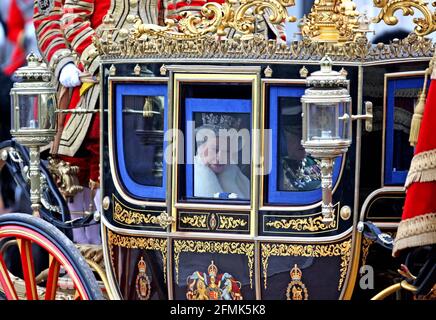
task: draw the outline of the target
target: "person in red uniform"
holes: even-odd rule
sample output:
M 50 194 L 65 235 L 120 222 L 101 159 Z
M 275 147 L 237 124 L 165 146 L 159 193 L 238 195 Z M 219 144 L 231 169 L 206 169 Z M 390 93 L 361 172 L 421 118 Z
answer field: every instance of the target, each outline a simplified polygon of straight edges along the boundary
M 80 71 L 95 76 L 99 73 L 99 57 L 96 49 L 92 41 L 97 29 L 102 23 L 103 17 L 107 14 L 111 4 L 110 0 L 66 0 L 63 7 L 63 14 L 61 20 L 65 38 L 78 58 L 78 67 Z M 99 184 L 99 139 L 100 131 L 98 114 L 71 114 L 67 116 L 59 147 L 59 152 L 64 160 L 80 167 L 79 181 L 84 185 L 90 185 L 92 190 Z M 69 108 L 79 108 L 92 111 L 98 107 L 100 87 L 97 83 L 91 85 L 83 83 L 74 88 Z
M 69 45 L 64 36 L 60 20 L 63 14 L 63 4 L 64 0 L 52 0 L 48 1 L 34 0 L 34 15 L 33 19 L 39 47 L 39 49 L 45 60 L 47 65 L 54 74 L 56 78 L 60 80 L 61 84 L 66 87 L 72 87 L 80 85 L 79 76 L 79 71 L 75 66 L 73 55 Z M 66 77 L 68 73 L 70 76 Z
M 102 0 L 98 1 L 90 0 L 77 1 L 73 0 L 35 0 L 34 21 L 41 51 L 46 59 L 48 64 L 63 86 L 73 88 L 69 108 L 81 108 L 91 111 L 95 109 L 98 104 L 99 90 L 99 84 L 83 84 L 80 77 L 83 73 L 94 75 L 98 74 L 98 56 L 91 39 L 95 34 L 95 30 L 100 25 L 110 6 L 110 0 Z M 58 153 L 61 158 L 73 165 L 78 165 L 80 169 L 79 178 L 82 185 L 86 186 L 90 184 L 94 189 L 99 181 L 99 122 L 98 115 L 88 114 L 69 114 L 66 118 L 59 146 Z M 77 55 L 77 63 L 72 55 Z
M 100 89 L 99 84 L 89 79 L 98 75 L 99 65 L 99 58 L 92 41 L 92 37 L 96 34 L 96 30 L 102 23 L 103 17 L 107 14 L 111 4 L 111 0 L 34 0 L 34 22 L 40 49 L 44 56 L 48 65 L 63 86 L 71 89 L 71 96 L 68 102 L 68 109 L 78 108 L 92 111 L 98 108 Z M 72 218 L 76 218 L 74 212 L 86 210 L 85 204 L 89 204 L 94 208 L 94 196 L 97 192 L 95 199 L 98 199 L 99 182 L 99 143 L 100 131 L 98 114 L 89 113 L 85 114 L 73 114 L 67 114 L 55 151 L 56 155 L 61 159 L 80 168 L 78 177 L 81 185 L 85 187 L 83 192 L 76 195 L 73 202 L 69 204 L 72 214 Z M 81 230 L 75 230 L 74 241 L 81 243 L 101 243 L 98 226 L 94 226 Z

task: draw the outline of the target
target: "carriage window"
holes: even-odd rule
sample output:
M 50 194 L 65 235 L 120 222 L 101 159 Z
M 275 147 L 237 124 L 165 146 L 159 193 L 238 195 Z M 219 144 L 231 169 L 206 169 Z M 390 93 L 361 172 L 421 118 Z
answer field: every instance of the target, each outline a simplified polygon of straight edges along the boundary
M 296 97 L 279 97 L 279 137 L 278 141 L 279 145 L 279 156 L 277 169 L 278 183 L 277 190 L 284 191 L 306 191 L 315 190 L 320 187 L 321 177 L 319 162 L 309 155 L 306 155 L 304 148 L 301 144 L 302 134 L 302 128 L 301 105 L 300 99 Z
M 126 169 L 130 177 L 137 183 L 152 186 L 162 186 L 162 174 L 163 170 L 162 161 L 164 102 L 164 96 L 123 96 L 123 127 L 128 129 L 124 131 L 123 137 L 124 153 L 131 156 L 125 159 Z M 133 155 L 142 154 L 147 156 L 140 161 Z
M 238 200 L 246 201 L 250 200 L 251 185 L 250 181 L 251 165 L 251 100 L 233 99 L 208 99 L 188 98 L 186 102 L 186 133 L 185 138 L 186 152 L 186 199 L 199 199 Z
M 165 188 L 165 168 L 163 160 L 165 120 L 166 114 L 166 86 L 162 85 L 119 85 L 117 89 L 117 101 L 121 103 L 117 108 L 117 146 L 119 171 L 123 184 L 132 195 L 142 198 L 164 198 Z
M 393 168 L 394 171 L 401 171 L 408 170 L 413 156 L 413 149 L 409 143 L 410 125 L 414 111 L 414 107 L 419 97 L 420 89 L 399 89 L 395 91 L 394 112 L 394 137 L 393 154 L 395 155 L 394 159 Z
M 385 170 L 385 184 L 401 185 L 404 184 L 411 161 L 413 157 L 414 151 L 409 142 L 410 126 L 414 110 L 416 104 L 423 86 L 424 80 L 424 76 L 411 76 L 407 75 L 388 75 L 387 81 L 386 114 Z
M 270 87 L 270 103 L 269 124 L 271 131 L 270 151 L 271 153 L 271 164 L 267 170 L 266 180 L 267 182 L 267 198 L 269 203 L 274 204 L 282 204 L 301 205 L 310 204 L 321 200 L 321 173 L 319 161 L 306 154 L 305 150 L 301 144 L 302 134 L 302 107 L 300 99 L 304 93 L 305 87 L 301 85 L 296 85 L 292 87 Z M 335 184 L 339 175 L 342 162 L 342 157 L 338 157 L 335 161 L 333 178 Z
M 208 113 L 204 112 L 194 112 L 195 138 L 191 143 L 195 145 L 194 157 L 193 188 L 193 196 L 203 198 L 225 198 L 247 200 L 250 198 L 250 150 L 249 146 L 250 134 L 249 128 L 250 118 L 249 114 Z

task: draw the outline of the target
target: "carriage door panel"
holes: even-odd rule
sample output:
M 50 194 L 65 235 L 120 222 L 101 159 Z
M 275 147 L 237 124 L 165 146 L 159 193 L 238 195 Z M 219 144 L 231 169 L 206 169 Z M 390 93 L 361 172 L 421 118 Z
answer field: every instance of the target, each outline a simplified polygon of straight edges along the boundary
M 163 155 L 166 144 L 164 140 L 164 133 L 168 125 L 167 116 L 168 102 L 166 81 L 151 80 L 134 81 L 121 78 L 119 79 L 110 79 L 109 85 L 111 94 L 107 116 L 107 144 L 104 144 L 103 163 L 104 193 L 104 203 L 105 217 L 116 226 L 137 229 L 147 229 L 157 231 L 164 231 L 159 222 L 158 218 L 162 212 L 166 210 L 166 186 L 167 174 L 164 162 Z
M 164 300 L 168 299 L 167 281 L 167 238 L 162 238 L 133 236 L 120 234 L 107 228 L 106 233 L 107 248 L 114 280 L 117 284 L 117 288 L 123 299 L 130 300 Z
M 179 300 L 252 300 L 256 299 L 255 280 L 255 250 L 254 242 L 228 241 L 221 241 L 185 239 L 175 239 L 173 242 L 172 262 L 173 274 L 173 291 L 174 299 Z
M 254 173 L 253 158 L 259 153 L 254 153 L 253 133 L 258 126 L 257 121 L 257 81 L 258 77 L 257 73 L 247 74 L 189 73 L 173 72 L 171 77 L 173 88 L 173 125 L 177 132 L 174 142 L 175 146 L 174 163 L 172 169 L 172 213 L 175 220 L 172 231 L 191 232 L 219 232 L 233 234 L 249 234 L 253 231 L 254 223 L 253 204 L 257 195 L 254 192 L 256 177 Z

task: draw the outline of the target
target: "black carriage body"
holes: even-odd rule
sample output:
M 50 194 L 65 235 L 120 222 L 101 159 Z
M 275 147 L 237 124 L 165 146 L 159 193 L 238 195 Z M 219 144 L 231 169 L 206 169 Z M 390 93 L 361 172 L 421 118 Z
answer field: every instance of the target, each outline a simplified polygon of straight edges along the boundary
M 404 197 L 402 175 L 399 171 L 402 157 L 410 156 L 407 139 L 402 136 L 407 128 L 400 129 L 397 113 L 389 95 L 410 86 L 412 96 L 430 59 L 425 57 L 367 62 L 334 61 L 334 69 L 347 71 L 353 114 L 363 114 L 365 100 L 374 104 L 373 132 L 366 132 L 364 123 L 353 122 L 352 144 L 345 155 L 336 159 L 333 178 L 335 218 L 331 226 L 321 223 L 321 189 L 308 184 L 291 191 L 280 188 L 279 155 L 283 147 L 281 121 L 292 108 L 296 108 L 306 87 L 300 72 L 304 65 L 310 73 L 319 69 L 318 59 L 292 60 L 166 59 L 133 59 L 106 57 L 101 66 L 103 87 L 101 108 L 102 148 L 101 156 L 103 217 L 102 224 L 107 271 L 112 287 L 120 298 L 131 299 L 243 298 L 248 299 L 332 299 L 351 298 L 358 275 L 359 266 L 365 263 L 371 243 L 364 241 L 357 231 L 357 221 L 374 220 L 383 230 L 394 231 L 400 219 Z M 250 179 L 250 199 L 224 199 L 195 197 L 194 164 L 162 164 L 161 171 L 149 168 L 163 159 L 163 153 L 172 151 L 170 159 L 189 159 L 179 151 L 192 142 L 192 134 L 186 124 L 207 113 L 237 114 L 251 135 L 251 160 L 248 167 L 239 167 Z M 256 174 L 258 155 L 272 159 L 270 172 L 264 175 Z M 223 291 L 214 291 L 212 280 L 203 282 L 209 285 L 206 291 L 200 291 L 198 279 L 215 274 Z M 151 113 L 160 117 L 153 125 L 159 133 L 151 134 L 150 125 L 140 125 Z M 180 129 L 182 134 L 165 136 L 168 129 Z M 230 281 L 234 290 L 224 291 L 223 281 Z M 404 89 L 404 112 L 411 109 Z M 265 138 L 270 128 L 272 139 Z M 351 216 L 346 214 L 346 207 L 351 208 Z M 168 219 L 168 227 L 160 224 Z M 154 175 L 159 181 L 147 178 Z

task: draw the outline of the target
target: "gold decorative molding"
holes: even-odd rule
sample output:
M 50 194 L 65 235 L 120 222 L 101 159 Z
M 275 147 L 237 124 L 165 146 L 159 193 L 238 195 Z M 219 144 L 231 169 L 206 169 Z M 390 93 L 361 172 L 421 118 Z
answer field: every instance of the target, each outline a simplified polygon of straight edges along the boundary
M 270 221 L 266 222 L 266 225 L 275 229 L 288 229 L 294 231 L 308 231 L 312 232 L 327 231 L 332 231 L 337 229 L 337 219 L 333 220 L 332 223 L 328 224 L 323 223 L 322 220 L 323 219 L 322 215 L 317 214 L 309 217 L 299 218 L 294 218 L 282 219 L 274 221 Z
M 363 266 L 367 263 L 366 262 L 369 252 L 370 246 L 375 242 L 365 237 L 363 237 L 361 250 L 362 250 L 361 266 Z
M 305 230 L 307 234 L 308 233 L 322 233 L 334 231 L 338 229 L 339 220 L 339 216 L 338 212 L 339 210 L 340 204 L 339 202 L 334 205 L 334 219 L 330 224 L 326 224 L 322 222 L 323 217 L 321 212 L 301 216 L 289 215 L 264 215 L 264 225 L 272 229 L 265 230 L 264 226 L 264 232 L 284 233 L 288 234 L 293 233 L 304 233 Z M 270 230 L 274 229 L 278 231 Z
M 235 229 L 239 227 L 243 227 L 247 225 L 249 223 L 248 222 L 242 219 L 235 218 L 227 216 L 220 215 L 219 218 L 219 224 L 218 229 L 225 229 L 223 230 Z
M 424 0 L 373 0 L 374 6 L 381 9 L 378 15 L 374 20 L 375 24 L 383 20 L 388 25 L 396 25 L 398 22 L 398 18 L 394 16 L 397 11 L 401 10 L 404 16 L 413 16 L 415 13 L 415 9 L 419 11 L 422 15 L 422 17 L 412 19 L 416 25 L 415 30 L 416 34 L 422 36 L 428 35 L 436 30 L 436 13 L 431 10 L 428 6 L 429 2 Z M 436 6 L 433 2 L 432 7 Z
M 123 204 L 113 195 L 112 197 L 114 205 L 113 208 L 113 218 L 116 222 L 127 225 L 153 224 L 154 225 L 159 226 L 158 216 L 157 214 L 161 212 L 156 210 L 156 216 L 148 212 L 150 211 L 135 210 L 131 208 L 127 207 Z
M 50 157 L 48 160 L 48 169 L 52 177 L 59 189 L 64 198 L 68 199 L 72 199 L 75 195 L 83 190 L 83 188 L 80 184 L 78 179 L 79 167 L 70 165 L 70 163 L 59 159 Z
M 197 253 L 205 253 L 228 254 L 246 255 L 248 262 L 247 267 L 248 265 L 250 284 L 250 288 L 253 288 L 254 259 L 254 243 L 236 242 L 227 242 L 192 240 L 174 240 L 173 250 L 174 254 L 174 261 L 176 277 L 176 283 L 179 284 L 179 271 L 180 255 L 182 252 Z
M 272 24 L 279 24 L 284 21 L 295 22 L 297 18 L 289 16 L 286 8 L 295 5 L 294 0 L 226 0 L 221 4 L 213 2 L 206 3 L 199 12 L 192 12 L 186 11 L 181 14 L 182 18 L 178 22 L 171 19 L 165 19 L 165 26 L 160 26 L 152 24 L 145 24 L 138 18 L 135 23 L 135 29 L 133 34 L 137 39 L 144 35 L 152 37 L 164 38 L 174 40 L 191 40 L 203 38 L 209 34 L 215 34 L 218 36 L 226 36 L 230 28 L 246 37 L 252 37 L 256 29 L 256 16 L 263 14 L 265 10 L 269 10 L 269 22 Z
M 180 230 L 198 230 L 221 231 L 248 231 L 249 219 L 249 215 L 245 214 L 206 212 L 185 212 L 179 211 L 179 226 Z
M 356 4 L 350 0 L 316 0 L 308 16 L 303 18 L 300 28 L 303 37 L 308 37 L 317 41 L 338 42 L 354 41 L 359 33 L 355 32 L 359 29 L 359 14 L 356 8 Z
M 189 40 L 175 40 L 155 37 L 137 38 L 131 36 L 115 41 L 110 39 L 94 37 L 94 43 L 100 53 L 102 60 L 141 58 L 166 59 L 206 59 L 234 60 L 238 59 L 245 60 L 273 60 L 277 61 L 312 60 L 318 60 L 327 54 L 335 61 L 367 62 L 376 61 L 422 57 L 432 57 L 434 53 L 434 45 L 431 39 L 419 36 L 415 33 L 411 33 L 407 38 L 400 40 L 396 40 L 389 44 L 379 44 L 373 45 L 368 42 L 367 38 L 362 37 L 353 42 L 342 44 L 331 42 L 317 42 L 307 38 L 287 44 L 279 43 L 275 40 L 265 39 L 263 35 L 256 34 L 250 39 L 243 40 L 239 38 L 224 39 L 218 40 L 214 35 L 207 35 L 199 39 Z
M 303 40 L 292 42 L 288 45 L 274 39 L 266 39 L 264 35 L 256 32 L 256 24 L 260 15 L 268 13 L 270 25 L 279 24 L 286 20 L 296 22 L 296 18 L 288 15 L 286 8 L 295 5 L 295 0 L 227 0 L 222 4 L 211 2 L 204 5 L 201 11 L 197 12 L 188 11 L 182 12 L 180 21 L 167 19 L 164 26 L 155 24 L 153 19 L 149 21 L 143 16 L 138 17 L 136 12 L 131 12 L 127 23 L 116 27 L 111 19 L 103 19 L 103 23 L 93 40 L 97 51 L 103 59 L 132 58 L 160 58 L 183 59 L 187 58 L 212 59 L 236 59 L 301 60 L 318 60 L 327 55 L 337 61 L 372 61 L 401 58 L 432 57 L 434 50 L 432 40 L 421 37 L 435 31 L 436 15 L 428 7 L 428 3 L 423 0 L 373 0 L 375 7 L 382 9 L 374 22 L 383 21 L 391 25 L 398 23 L 398 19 L 393 15 L 402 8 L 404 15 L 413 15 L 417 9 L 424 16 L 415 18 L 416 32 L 405 39 L 387 44 L 370 45 L 366 36 L 371 20 L 365 15 L 359 15 L 353 0 L 316 0 L 310 14 L 302 19 L 299 24 Z M 228 29 L 236 30 L 235 36 L 227 38 Z
M 193 216 L 185 216 L 181 217 L 180 221 L 185 224 L 189 225 L 193 227 L 200 228 L 207 228 L 207 220 L 208 216 L 206 215 L 197 215 Z
M 338 287 L 338 291 L 340 291 L 346 276 L 348 266 L 351 254 L 351 239 L 339 243 L 331 244 L 307 245 L 262 243 L 261 246 L 262 263 L 264 282 L 264 288 L 267 289 L 267 283 L 269 260 L 270 256 L 285 257 L 293 256 L 312 257 L 333 257 L 338 256 L 341 258 L 340 271 L 340 277 Z
M 289 229 L 297 231 L 312 231 L 310 232 L 322 231 L 336 228 L 336 222 L 334 219 L 331 224 L 324 224 L 322 221 L 322 215 L 314 218 L 310 217 L 309 218 L 291 219 L 283 219 L 275 221 L 270 221 L 265 224 L 268 226 L 270 226 L 276 229 Z
M 149 238 L 128 236 L 120 235 L 115 233 L 108 229 L 107 232 L 109 246 L 116 246 L 125 248 L 130 249 L 138 249 L 149 250 L 160 251 L 162 255 L 162 261 L 164 278 L 164 282 L 166 283 L 167 255 L 167 239 L 155 238 Z M 112 248 L 111 253 L 112 261 L 113 259 Z

